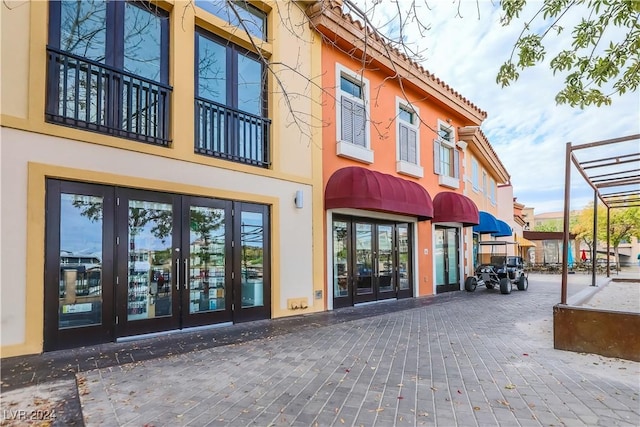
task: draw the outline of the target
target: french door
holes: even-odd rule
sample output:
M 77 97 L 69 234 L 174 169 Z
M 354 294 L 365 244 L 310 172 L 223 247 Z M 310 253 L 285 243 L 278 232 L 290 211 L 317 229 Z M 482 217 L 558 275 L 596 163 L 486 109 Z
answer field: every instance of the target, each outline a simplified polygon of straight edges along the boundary
M 121 337 L 226 322 L 240 322 L 270 317 L 269 218 L 268 206 L 164 193 L 49 180 L 47 190 L 47 260 L 45 302 L 45 350 L 109 341 Z
M 455 228 L 435 226 L 435 259 L 436 281 L 436 293 L 440 293 L 460 290 L 459 233 L 459 229 Z
M 337 218 L 333 221 L 334 285 L 334 308 L 366 302 L 395 298 L 409 297 L 413 295 L 411 274 L 409 229 L 408 224 L 385 223 L 366 220 Z

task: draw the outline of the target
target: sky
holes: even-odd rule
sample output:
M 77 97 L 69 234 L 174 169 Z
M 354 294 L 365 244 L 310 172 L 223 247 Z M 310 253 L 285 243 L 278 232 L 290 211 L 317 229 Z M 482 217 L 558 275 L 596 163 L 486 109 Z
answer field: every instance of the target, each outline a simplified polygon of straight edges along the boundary
M 564 81 L 564 76 L 554 75 L 547 65 L 553 53 L 568 47 L 571 41 L 571 28 L 582 16 L 576 12 L 563 17 L 563 26 L 567 29 L 559 36 L 554 36 L 544 64 L 520 72 L 519 80 L 504 89 L 496 83 L 496 76 L 501 64 L 508 59 L 524 23 L 522 19 L 504 28 L 500 23 L 501 11 L 497 0 L 428 0 L 425 5 L 424 0 L 416 0 L 421 23 L 430 24 L 430 30 L 423 35 L 419 34 L 415 25 L 406 25 L 404 29 L 406 40 L 418 42 L 425 58 L 423 66 L 481 109 L 487 112 L 487 118 L 481 127 L 509 173 L 517 201 L 535 209 L 535 214 L 562 211 L 564 207 L 565 156 L 567 142 L 577 145 L 640 133 L 640 92 L 613 98 L 612 106 L 577 108 L 556 105 L 555 96 Z M 593 192 L 573 168 L 570 209 L 580 209 L 593 200 Z M 530 18 L 540 5 L 540 1 L 530 1 L 520 18 Z M 640 148 L 635 140 L 619 148 L 625 153 Z M 613 153 L 601 151 L 590 155 L 610 157 Z M 378 7 L 375 17 L 382 18 L 382 9 Z M 371 0 L 358 2 L 371 5 Z

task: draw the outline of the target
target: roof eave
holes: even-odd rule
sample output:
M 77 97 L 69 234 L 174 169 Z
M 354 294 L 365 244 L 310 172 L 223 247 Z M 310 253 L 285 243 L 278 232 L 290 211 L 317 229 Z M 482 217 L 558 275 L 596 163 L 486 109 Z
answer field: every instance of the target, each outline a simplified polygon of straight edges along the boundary
M 369 63 L 375 63 L 377 68 L 383 67 L 387 75 L 403 80 L 403 84 L 407 84 L 429 96 L 439 103 L 454 111 L 468 121 L 465 125 L 479 125 L 487 118 L 487 113 L 476 106 L 439 79 L 398 51 L 390 47 L 355 21 L 343 15 L 340 7 L 329 1 L 327 2 L 318 2 L 310 6 L 307 10 L 311 26 L 331 42 L 339 46 L 352 55 Z

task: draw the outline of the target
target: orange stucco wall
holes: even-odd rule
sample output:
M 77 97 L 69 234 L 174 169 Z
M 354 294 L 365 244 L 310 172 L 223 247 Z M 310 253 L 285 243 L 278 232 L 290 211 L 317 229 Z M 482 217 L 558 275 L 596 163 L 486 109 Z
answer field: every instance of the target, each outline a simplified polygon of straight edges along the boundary
M 365 70 L 363 75 L 369 82 L 370 145 L 370 149 L 374 152 L 374 162 L 369 164 L 338 156 L 336 152 L 336 63 L 358 74 L 362 68 L 362 63 L 327 44 L 323 44 L 322 55 L 323 111 L 323 184 L 325 189 L 328 180 L 336 170 L 349 166 L 356 166 L 394 175 L 406 180 L 417 182 L 427 190 L 432 198 L 440 191 L 464 192 L 464 154 L 460 151 L 460 189 L 442 188 L 438 182 L 438 176 L 434 172 L 433 142 L 438 124 L 438 120 L 447 121 L 455 128 L 470 124 L 461 122 L 462 118 L 454 112 L 429 102 L 428 97 L 405 85 L 403 90 L 397 80 L 389 79 L 379 71 Z M 419 109 L 421 121 L 419 126 L 420 144 L 420 164 L 423 168 L 424 178 L 418 178 L 396 173 L 396 97 L 406 100 Z M 418 265 L 414 276 L 419 295 L 430 295 L 435 293 L 433 281 L 432 228 L 431 221 L 420 221 L 417 228 L 417 251 Z M 327 241 L 327 225 L 325 224 L 325 241 Z

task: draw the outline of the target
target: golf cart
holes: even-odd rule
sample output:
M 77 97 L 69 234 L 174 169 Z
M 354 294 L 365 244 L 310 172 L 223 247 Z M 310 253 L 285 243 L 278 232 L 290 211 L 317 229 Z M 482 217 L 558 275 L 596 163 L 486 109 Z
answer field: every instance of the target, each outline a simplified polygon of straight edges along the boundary
M 474 276 L 469 276 L 465 281 L 465 289 L 470 292 L 476 291 L 477 286 L 485 286 L 488 290 L 498 286 L 502 294 L 510 294 L 515 283 L 517 290 L 526 291 L 528 287 L 528 281 L 527 274 L 524 270 L 524 263 L 522 257 L 516 256 L 507 256 L 507 245 L 515 243 L 500 241 L 486 241 L 484 242 L 479 242 L 478 264 Z

